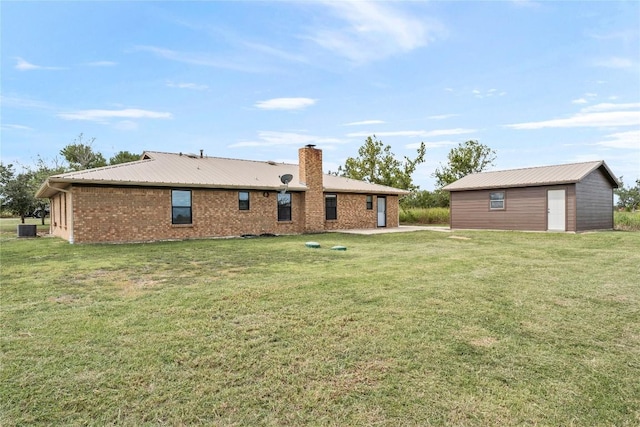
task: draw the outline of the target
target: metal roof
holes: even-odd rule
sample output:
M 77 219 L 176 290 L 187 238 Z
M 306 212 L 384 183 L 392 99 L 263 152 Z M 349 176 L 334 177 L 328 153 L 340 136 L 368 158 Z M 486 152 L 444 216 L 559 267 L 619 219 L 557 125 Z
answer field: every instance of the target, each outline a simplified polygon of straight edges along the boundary
M 279 176 L 286 174 L 294 175 L 288 186 L 289 191 L 307 191 L 306 185 L 300 181 L 298 165 L 265 161 L 255 161 L 212 157 L 178 153 L 168 153 L 147 151 L 142 155 L 142 160 L 110 166 L 60 174 L 49 177 L 37 192 L 36 197 L 49 197 L 71 184 L 87 184 L 141 186 L 225 188 L 232 189 L 280 190 L 284 188 Z M 324 174 L 323 182 L 325 192 L 347 192 L 404 195 L 408 191 L 332 175 Z
M 619 187 L 619 182 L 603 160 L 588 162 L 518 169 L 485 172 L 470 174 L 444 187 L 444 191 L 461 191 L 468 190 L 533 186 L 567 184 L 579 182 L 600 167 L 615 188 Z

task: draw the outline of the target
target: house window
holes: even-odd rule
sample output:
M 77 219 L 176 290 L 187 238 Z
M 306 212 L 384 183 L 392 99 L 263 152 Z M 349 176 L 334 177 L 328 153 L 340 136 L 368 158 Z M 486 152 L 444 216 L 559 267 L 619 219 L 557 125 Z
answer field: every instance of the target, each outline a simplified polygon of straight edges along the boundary
M 192 219 L 191 194 L 191 190 L 172 190 L 172 224 L 192 224 Z
M 337 194 L 326 194 L 325 197 L 325 214 L 326 220 L 337 220 Z
M 505 193 L 503 192 L 491 192 L 490 195 L 490 209 L 493 210 L 504 210 L 505 208 Z
M 278 221 L 291 221 L 291 193 L 278 193 L 277 199 L 278 211 Z
M 373 196 L 371 195 L 367 195 L 366 198 L 366 209 L 369 210 L 373 210 Z
M 250 202 L 249 193 L 248 191 L 238 191 L 238 196 L 239 210 L 249 210 L 250 206 Z

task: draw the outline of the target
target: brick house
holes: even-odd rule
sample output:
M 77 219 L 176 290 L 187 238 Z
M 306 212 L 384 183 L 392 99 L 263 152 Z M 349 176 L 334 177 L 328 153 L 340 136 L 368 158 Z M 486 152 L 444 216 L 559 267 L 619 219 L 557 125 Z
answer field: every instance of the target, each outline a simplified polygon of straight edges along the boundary
M 231 159 L 175 153 L 145 152 L 139 161 L 51 176 L 42 185 L 35 196 L 50 199 L 51 213 L 50 233 L 73 243 L 106 242 L 132 242 L 248 235 L 313 233 L 339 229 L 393 227 L 399 226 L 399 197 L 409 193 L 403 190 L 327 174 L 322 172 L 322 152 L 311 144 L 299 149 L 299 165 L 272 162 Z M 281 177 L 291 174 L 292 180 L 284 186 Z
M 618 180 L 603 160 L 579 163 L 478 173 L 468 175 L 442 188 L 450 193 L 450 224 L 452 229 L 491 229 L 537 231 L 557 231 L 580 232 L 591 230 L 612 229 L 614 225 L 613 218 L 613 189 L 619 187 Z

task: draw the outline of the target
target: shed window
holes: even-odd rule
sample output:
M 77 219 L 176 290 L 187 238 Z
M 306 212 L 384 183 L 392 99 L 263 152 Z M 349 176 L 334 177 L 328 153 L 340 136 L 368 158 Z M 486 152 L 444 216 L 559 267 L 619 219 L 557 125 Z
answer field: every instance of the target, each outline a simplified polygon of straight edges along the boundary
M 505 193 L 503 192 L 491 192 L 490 195 L 490 209 L 493 210 L 504 210 L 505 208 Z
M 367 195 L 366 198 L 366 209 L 369 210 L 373 210 L 373 196 L 371 195 Z
M 278 221 L 291 221 L 291 193 L 278 193 L 277 201 L 278 209 Z
M 192 224 L 191 190 L 172 190 L 172 224 Z
M 337 194 L 326 194 L 325 197 L 325 214 L 326 220 L 337 220 Z
M 238 196 L 239 210 L 249 210 L 250 208 L 250 199 L 249 192 L 247 191 L 238 191 Z

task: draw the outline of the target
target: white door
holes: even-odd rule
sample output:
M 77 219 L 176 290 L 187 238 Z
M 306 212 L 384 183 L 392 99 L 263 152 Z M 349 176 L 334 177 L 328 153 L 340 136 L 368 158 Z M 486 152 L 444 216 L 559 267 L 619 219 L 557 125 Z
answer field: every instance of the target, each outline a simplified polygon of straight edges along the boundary
M 377 199 L 377 226 L 380 227 L 386 227 L 386 199 L 387 198 L 378 196 Z
M 550 231 L 566 231 L 566 213 L 565 190 L 548 190 L 548 220 L 547 229 Z

